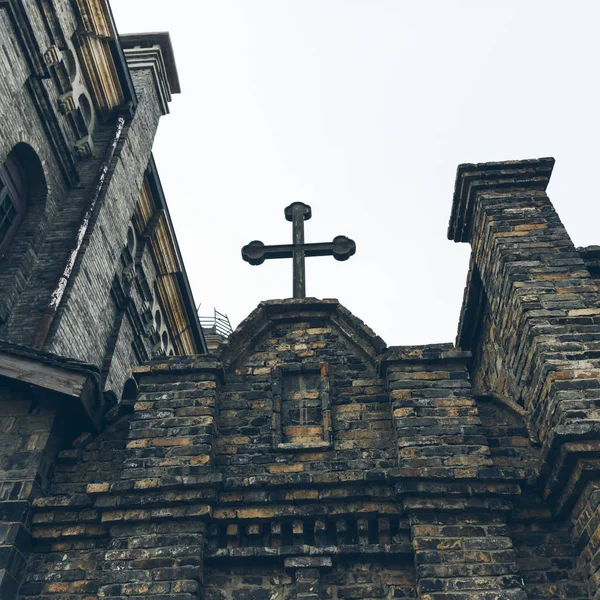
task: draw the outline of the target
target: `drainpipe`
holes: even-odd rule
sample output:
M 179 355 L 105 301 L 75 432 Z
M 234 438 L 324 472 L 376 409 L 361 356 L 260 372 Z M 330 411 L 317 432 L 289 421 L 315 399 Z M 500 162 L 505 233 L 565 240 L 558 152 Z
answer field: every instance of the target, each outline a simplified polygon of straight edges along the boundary
M 125 125 L 125 116 L 117 116 L 115 130 L 111 141 L 106 151 L 104 159 L 100 167 L 94 191 L 79 226 L 72 246 L 61 274 L 55 285 L 44 313 L 39 324 L 32 343 L 34 349 L 41 350 L 45 343 L 51 326 L 63 297 L 79 253 L 93 213 L 103 190 L 107 174 Z

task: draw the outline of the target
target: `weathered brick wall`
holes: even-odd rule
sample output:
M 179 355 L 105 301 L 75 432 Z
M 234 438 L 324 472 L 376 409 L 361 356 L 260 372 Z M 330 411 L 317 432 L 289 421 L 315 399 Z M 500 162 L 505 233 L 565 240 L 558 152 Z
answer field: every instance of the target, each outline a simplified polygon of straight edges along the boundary
M 25 287 L 50 223 L 55 216 L 58 204 L 67 191 L 66 182 L 61 174 L 60 164 L 48 137 L 27 84 L 28 80 L 34 77 L 21 50 L 18 34 L 9 17 L 8 10 L 0 7 L 0 44 L 2 48 L 0 55 L 0 71 L 4 74 L 0 92 L 0 164 L 4 162 L 10 151 L 18 144 L 26 144 L 38 157 L 37 161 L 27 161 L 28 175 L 41 189 L 32 198 L 29 216 L 0 264 L 0 331 L 3 337 L 7 338 L 6 322 L 17 299 Z M 52 82 L 48 82 L 48 88 L 52 91 Z
M 293 323 L 282 319 L 255 341 L 252 351 L 235 361 L 235 366 L 227 376 L 219 401 L 218 464 L 225 475 L 247 475 L 322 472 L 326 474 L 360 470 L 375 470 L 396 465 L 396 454 L 392 442 L 394 435 L 388 396 L 383 379 L 377 375 L 375 362 L 354 349 L 333 324 L 327 311 L 314 311 L 296 316 Z M 286 413 L 282 412 L 272 388 L 272 369 L 280 365 L 303 363 L 318 364 L 326 363 L 331 383 L 329 398 L 332 445 L 311 450 L 306 446 L 302 452 L 284 452 L 273 445 L 275 411 L 285 423 Z M 310 436 L 324 436 L 321 425 L 291 425 L 294 439 L 317 439 Z
M 523 470 L 525 477 L 532 478 L 537 475 L 538 463 L 540 457 L 539 442 L 528 430 L 526 422 L 526 415 L 515 411 L 518 407 L 508 407 L 489 397 L 477 397 L 476 402 L 483 429 L 490 451 L 491 464 L 500 468 L 513 467 Z
M 545 193 L 539 189 L 538 179 L 548 180 L 552 161 L 524 161 L 524 165 L 531 170 L 517 183 L 513 183 L 514 191 L 505 191 L 511 184 L 496 184 L 493 179 L 480 191 L 473 192 L 471 216 L 469 222 L 469 239 L 473 247 L 474 265 L 480 275 L 491 317 L 485 321 L 474 369 L 476 385 L 504 395 L 525 407 L 542 441 L 548 442 L 561 429 L 596 431 L 600 417 L 593 399 L 600 386 L 597 375 L 598 366 L 589 352 L 594 347 L 593 334 L 598 332 L 600 311 L 598 291 L 585 266 Z M 493 176 L 495 164 L 488 167 Z
M 173 357 L 138 368 L 141 389 L 129 415 L 125 404 L 111 410 L 109 427 L 95 439 L 60 454 L 50 495 L 35 501 L 33 552 L 20 598 L 85 593 L 102 597 L 193 598 L 205 591 L 205 597 L 222 600 L 265 598 L 318 599 L 420 597 L 428 600 L 525 599 L 527 590 L 555 589 L 557 598 L 568 598 L 571 573 L 554 562 L 553 588 L 535 585 L 535 569 L 529 569 L 531 588 L 524 587 L 517 558 L 530 541 L 520 539 L 516 549 L 507 520 L 524 484 L 524 472 L 511 465 L 496 465 L 467 378 L 466 355 L 447 345 L 390 349 L 335 301 L 263 302 L 215 356 Z M 559 535 L 546 538 L 547 552 L 567 556 Z M 307 433 L 297 419 L 309 420 Z
M 212 471 L 214 464 L 214 446 L 217 394 L 219 376 L 213 363 L 199 361 L 194 364 L 191 360 L 188 365 L 192 371 L 181 380 L 179 372 L 161 375 L 152 374 L 144 378 L 131 422 L 124 469 L 121 478 L 137 488 L 161 487 L 161 477 L 174 481 Z
M 571 538 L 574 542 L 576 553 L 576 564 L 577 570 L 582 576 L 587 585 L 587 590 L 590 598 L 594 600 L 600 597 L 600 484 L 599 480 L 593 480 L 586 485 L 573 511 L 572 517 Z
M 139 363 L 139 361 L 132 347 L 132 340 L 136 338 L 136 333 L 133 329 L 129 320 L 125 317 L 122 321 L 119 329 L 117 333 L 117 340 L 113 352 L 111 363 L 111 367 L 107 375 L 105 386 L 105 390 L 113 390 L 119 397 L 125 381 L 131 374 L 131 368 Z
M 530 598 L 565 598 L 582 600 L 595 597 L 587 593 L 586 579 L 584 571 L 576 565 L 577 548 L 573 544 L 569 529 L 569 521 L 555 519 L 552 513 L 540 497 L 530 492 L 522 497 L 517 503 L 511 518 L 510 529 L 517 556 L 517 563 L 525 584 L 525 588 Z
M 139 196 L 139 192 L 150 155 L 155 133 L 161 116 L 152 71 L 134 71 L 134 82 L 139 101 L 135 115 L 129 127 L 117 162 L 96 220 L 82 250 L 82 257 L 74 273 L 71 287 L 66 295 L 58 315 L 49 346 L 50 351 L 63 355 L 71 356 L 101 366 L 112 331 L 117 308 L 110 292 L 113 277 L 120 269 L 120 257 L 127 238 L 127 231 Z M 130 375 L 132 365 L 115 360 L 112 364 L 111 384 L 119 397 L 125 381 Z M 154 282 L 155 272 L 149 271 L 150 285 Z M 129 344 L 134 340 L 132 335 Z
M 595 280 L 595 250 L 576 250 L 545 192 L 553 165 L 553 159 L 459 166 L 449 236 L 456 241 L 470 241 L 473 252 L 458 341 L 474 351 L 472 370 L 476 393 L 489 397 L 518 413 L 530 439 L 515 440 L 522 450 L 504 448 L 510 464 L 526 466 L 529 487 L 528 502 L 538 505 L 538 519 L 522 525 L 521 552 L 527 558 L 536 528 L 547 519 L 548 537 L 537 541 L 540 560 L 547 572 L 529 561 L 523 561 L 530 592 L 583 597 L 582 581 L 594 597 L 594 567 L 588 568 L 586 543 L 582 544 L 575 523 L 580 523 L 581 495 L 587 482 L 596 479 L 600 473 L 599 448 L 600 416 L 600 364 L 596 353 L 600 334 L 600 298 Z M 498 412 L 486 433 L 491 439 L 498 430 Z M 567 530 L 572 536 L 563 550 Z M 526 501 L 516 512 L 529 509 Z M 557 564 L 548 558 L 557 552 Z
M 454 512 L 448 511 L 448 503 L 431 502 L 427 510 L 411 510 L 411 530 L 417 570 L 419 597 L 435 600 L 450 598 L 457 600 L 469 600 L 493 598 L 507 598 L 525 600 L 527 596 L 516 562 L 516 557 L 500 502 L 483 503 L 478 507 L 454 500 Z M 423 506 L 413 506 L 419 509 Z
M 449 345 L 418 347 L 396 347 L 388 349 L 383 362 L 392 400 L 399 459 L 396 473 L 396 491 L 411 525 L 411 536 L 415 557 L 417 587 L 420 597 L 443 600 L 449 596 L 458 600 L 493 597 L 526 599 L 506 521 L 511 504 L 500 498 L 519 494 L 523 472 L 510 465 L 500 467 L 494 464 L 477 404 L 472 393 L 468 368 L 469 353 L 458 351 Z M 442 501 L 438 496 L 450 496 Z
M 447 477 L 467 477 L 476 475 L 479 468 L 491 466 L 490 452 L 475 402 L 472 396 L 466 360 L 469 354 L 457 351 L 450 345 L 441 345 L 437 347 L 406 347 L 390 348 L 385 357 L 386 375 L 391 397 L 398 448 L 399 467 L 413 470 L 414 474 Z
M 98 155 L 82 163 L 79 170 L 80 184 L 72 189 L 62 187 L 62 196 L 55 195 L 54 200 L 57 205 L 57 210 L 49 215 L 44 227 L 38 229 L 41 239 L 31 270 L 24 287 L 10 314 L 3 333 L 3 338 L 15 343 L 31 346 L 36 329 L 45 310 L 51 294 L 61 273 L 69 250 L 74 242 L 74 234 L 79 226 L 84 208 L 89 201 L 103 157 L 103 151 L 112 136 L 114 128 L 112 123 L 100 128 L 96 136 L 98 146 L 102 149 Z M 72 337 L 64 340 L 62 349 L 50 350 L 56 353 L 85 360 L 85 356 L 79 354 L 82 339 L 88 337 L 91 323 L 89 320 L 86 327 L 74 332 Z M 79 271 L 80 277 L 84 279 L 92 276 L 86 268 Z M 62 305 L 69 303 L 67 296 Z M 104 295 L 104 303 L 109 299 Z
M 282 569 L 280 565 L 264 563 L 259 565 L 231 566 L 220 568 L 217 564 L 205 567 L 205 600 L 295 600 L 300 597 L 309 597 L 337 600 L 347 600 L 361 598 L 375 599 L 416 598 L 413 565 L 406 561 L 397 561 L 393 564 L 373 561 L 347 559 L 339 561 L 336 565 L 316 573 L 311 569 Z M 308 593 L 298 593 L 298 585 L 305 582 Z
M 8 7 L 0 8 L 0 34 L 3 50 L 0 54 L 0 68 L 7 74 L 0 89 L 0 163 L 17 143 L 26 144 L 35 158 L 25 163 L 31 167 L 28 178 L 37 185 L 27 216 L 9 250 L 0 263 L 0 336 L 15 343 L 30 345 L 72 245 L 84 211 L 93 195 L 106 149 L 114 134 L 114 118 L 97 114 L 93 132 L 94 156 L 82 160 L 75 155 L 74 147 L 81 134 L 73 113 L 61 114 L 57 101 L 66 86 L 71 86 L 77 95 L 84 90 L 85 82 L 81 61 L 70 41 L 76 30 L 81 31 L 76 5 L 58 0 L 54 3 L 28 4 L 25 8 L 33 36 L 28 46 L 10 18 Z M 128 319 L 118 319 L 119 308 L 110 289 L 115 278 L 122 276 L 121 256 L 150 157 L 153 140 L 163 108 L 157 93 L 156 73 L 149 65 L 148 69 L 137 68 L 131 73 L 138 100 L 134 116 L 126 127 L 66 291 L 45 347 L 49 351 L 103 367 L 107 355 L 113 356 L 106 374 L 106 387 L 119 397 L 133 366 L 152 355 L 152 343 L 144 336 L 143 325 L 128 327 Z M 142 255 L 144 286 L 152 290 L 156 277 L 156 268 L 147 247 Z M 44 52 L 54 44 L 62 48 L 64 61 L 44 72 Z M 27 51 L 33 52 L 40 66 L 31 68 L 25 57 Z M 143 300 L 134 296 L 135 312 L 140 313 Z M 131 349 L 134 342 L 144 350 L 141 354 Z M 68 54 L 72 59 L 67 73 Z M 118 342 L 111 348 L 111 339 Z
M 56 423 L 56 410 L 23 384 L 8 384 L 3 382 L 0 388 L 0 592 L 0 598 L 13 598 L 26 565 L 30 546 L 31 501 L 47 491 L 59 438 Z

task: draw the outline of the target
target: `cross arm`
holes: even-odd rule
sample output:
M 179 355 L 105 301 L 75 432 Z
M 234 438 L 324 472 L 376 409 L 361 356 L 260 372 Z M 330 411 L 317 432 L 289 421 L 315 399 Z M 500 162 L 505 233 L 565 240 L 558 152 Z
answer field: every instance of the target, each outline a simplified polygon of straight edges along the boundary
M 304 244 L 302 250 L 303 248 L 306 257 L 327 256 L 333 256 L 336 260 L 341 261 L 347 260 L 351 256 L 355 254 L 356 250 L 356 245 L 354 241 L 345 236 L 336 236 L 331 243 L 318 243 Z
M 261 265 L 266 259 L 279 258 L 291 258 L 293 255 L 293 245 L 289 244 L 285 245 L 274 245 L 266 246 L 260 241 L 256 240 L 251 242 L 242 248 L 242 259 L 252 265 Z
M 242 248 L 242 256 L 244 260 L 252 265 L 261 265 L 266 259 L 285 258 L 292 258 L 294 249 L 303 251 L 306 257 L 329 256 L 333 255 L 336 260 L 342 261 L 346 260 L 356 252 L 356 245 L 354 241 L 344 236 L 336 236 L 332 242 L 318 243 L 313 243 L 298 245 L 291 244 L 266 246 L 261 242 L 256 240 L 251 242 Z

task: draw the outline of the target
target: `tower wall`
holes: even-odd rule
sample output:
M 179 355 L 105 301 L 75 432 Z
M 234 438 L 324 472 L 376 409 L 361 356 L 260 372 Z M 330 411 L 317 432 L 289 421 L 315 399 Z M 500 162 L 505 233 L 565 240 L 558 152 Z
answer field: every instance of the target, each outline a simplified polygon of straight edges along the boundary
M 106 0 L 85 0 L 69 3 L 56 1 L 41 4 L 16 2 L 0 5 L 0 37 L 4 40 L 0 60 L 4 83 L 0 92 L 0 168 L 11 153 L 18 155 L 28 189 L 21 201 L 28 209 L 0 261 L 0 338 L 92 364 L 100 370 L 104 387 L 119 398 L 133 367 L 159 355 L 204 352 L 205 345 L 151 151 L 160 118 L 167 113 L 171 94 L 180 92 L 168 33 L 118 37 Z
M 534 442 L 540 446 L 540 458 L 533 478 L 543 491 L 541 496 L 556 520 L 568 519 L 578 563 L 585 566 L 590 596 L 596 595 L 595 526 L 591 521 L 586 526 L 590 539 L 581 537 L 581 494 L 587 488 L 589 497 L 600 472 L 597 456 L 600 449 L 600 365 L 597 349 L 600 330 L 600 299 L 596 285 L 580 253 L 574 246 L 545 192 L 554 161 L 550 158 L 533 161 L 459 166 L 449 236 L 456 241 L 469 241 L 472 247 L 471 267 L 457 344 L 474 352 L 473 379 L 477 395 L 494 397 L 521 416 Z

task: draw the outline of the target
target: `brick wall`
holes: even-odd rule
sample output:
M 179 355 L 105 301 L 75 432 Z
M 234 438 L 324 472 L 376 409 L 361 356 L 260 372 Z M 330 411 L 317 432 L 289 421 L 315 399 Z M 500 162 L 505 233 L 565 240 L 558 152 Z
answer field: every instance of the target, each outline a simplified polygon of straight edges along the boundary
M 0 336 L 15 343 L 30 345 L 74 240 L 75 234 L 96 187 L 99 170 L 114 133 L 114 119 L 100 110 L 84 132 L 77 111 L 62 115 L 57 101 L 68 88 L 74 94 L 87 93 L 83 57 L 76 54 L 74 33 L 81 30 L 78 8 L 70 3 L 58 1 L 24 7 L 33 37 L 28 38 L 9 16 L 10 7 L 0 8 L 0 34 L 3 50 L 0 54 L 0 65 L 7 74 L 0 89 L 0 163 L 18 143 L 30 152 L 31 158 L 26 161 L 28 181 L 36 183 L 36 190 L 25 220 L 0 266 Z M 134 69 L 131 76 L 137 97 L 135 115 L 125 129 L 62 302 L 44 348 L 61 356 L 73 357 L 102 368 L 105 363 L 110 367 L 105 377 L 107 388 L 119 397 L 133 366 L 152 355 L 152 342 L 144 337 L 143 325 L 128 326 L 128 320 L 119 318 L 120 309 L 110 291 L 115 277 L 122 277 L 121 257 L 150 157 L 154 137 L 164 106 L 157 93 L 156 72 L 150 67 Z M 135 283 L 153 289 L 156 276 L 156 268 L 147 247 L 141 257 L 144 281 Z M 88 158 L 77 158 L 74 148 L 82 133 L 89 133 L 93 141 L 94 155 Z M 59 62 L 46 67 L 44 53 L 52 46 L 60 47 Z M 135 312 L 139 313 L 144 299 L 133 294 Z M 114 360 L 104 361 L 110 353 Z M 134 344 L 143 352 L 133 351 Z M 113 348 L 110 340 L 118 340 Z
M 383 564 L 379 562 L 359 561 L 351 560 L 342 560 L 334 566 L 317 569 L 308 567 L 283 569 L 277 564 L 248 565 L 219 568 L 218 565 L 205 567 L 205 600 L 290 600 L 300 598 L 321 598 L 334 600 L 366 598 L 373 599 L 416 598 L 413 567 L 410 563 L 399 561 L 394 564 Z
M 483 422 L 470 389 L 465 355 L 448 346 L 389 349 L 361 322 L 333 301 L 287 301 L 264 302 L 214 355 L 163 359 L 138 368 L 139 393 L 129 415 L 125 405 L 112 409 L 109 428 L 82 447 L 61 452 L 49 496 L 35 500 L 32 555 L 20 598 L 84 593 L 109 597 L 192 598 L 204 591 L 206 597 L 221 600 L 252 598 L 332 598 L 523 599 L 527 597 L 512 536 L 520 530 L 508 526 L 512 508 L 524 485 L 523 472 L 511 465 L 494 465 Z M 292 442 L 277 433 L 285 430 L 285 418 L 300 420 L 304 413 L 310 422 L 310 435 L 295 430 Z M 555 580 L 560 593 L 570 589 L 558 562 Z M 285 414 L 280 410 L 282 398 L 291 405 Z M 317 397 L 322 410 L 314 412 Z
M 75 270 L 72 283 L 57 317 L 49 345 L 49 350 L 58 354 L 70 356 L 101 366 L 115 319 L 117 308 L 110 292 L 114 275 L 120 272 L 120 257 L 126 242 L 128 227 L 138 200 L 139 192 L 150 155 L 154 136 L 160 115 L 153 77 L 151 71 L 135 71 L 134 81 L 140 100 L 133 120 L 126 133 L 125 140 L 97 217 L 82 251 L 82 256 Z M 111 366 L 115 372 L 110 374 L 111 384 L 119 397 L 125 380 L 129 377 L 132 364 L 114 360 Z M 145 273 L 152 278 L 156 274 L 151 271 Z M 134 340 L 131 335 L 128 345 Z
M 538 555 L 539 561 L 521 561 L 532 594 L 549 593 L 563 597 L 584 597 L 581 583 L 585 583 L 592 598 L 595 594 L 593 556 L 596 550 L 585 541 L 590 508 L 585 509 L 585 490 L 600 472 L 598 433 L 600 429 L 600 365 L 597 350 L 600 327 L 600 298 L 594 277 L 594 249 L 577 251 L 545 192 L 554 162 L 552 159 L 459 166 L 449 236 L 456 241 L 470 241 L 473 252 L 458 341 L 474 351 L 473 380 L 477 393 L 494 398 L 517 413 L 529 437 L 514 440 L 521 449 L 503 450 L 507 460 L 527 467 L 529 491 L 516 510 L 526 513 L 537 504 L 538 518 L 518 526 L 522 557 Z M 488 425 L 488 437 L 506 430 L 503 424 L 499 430 L 496 416 Z M 535 536 L 546 520 L 547 536 Z
M 596 480 L 588 483 L 574 508 L 572 518 L 571 537 L 574 543 L 576 552 L 576 564 L 577 570 L 586 584 L 589 597 L 595 600 L 600 596 L 600 482 Z
M 30 528 L 31 522 L 31 501 L 46 492 L 52 472 L 54 457 L 58 449 L 59 437 L 56 420 L 56 411 L 43 395 L 39 395 L 22 384 L 8 384 L 4 381 L 0 387 L 0 471 L 2 475 L 0 482 L 0 598 L 13 598 L 25 568 L 31 544 Z

